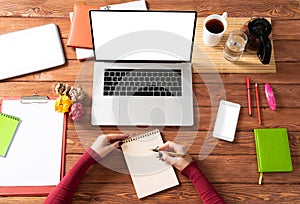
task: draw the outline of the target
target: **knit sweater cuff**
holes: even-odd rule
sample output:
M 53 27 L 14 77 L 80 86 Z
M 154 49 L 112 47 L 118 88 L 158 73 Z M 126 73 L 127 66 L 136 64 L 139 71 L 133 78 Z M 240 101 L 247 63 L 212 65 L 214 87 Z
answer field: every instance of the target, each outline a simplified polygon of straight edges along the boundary
M 196 161 L 193 161 L 181 171 L 182 174 L 188 177 L 188 178 L 192 180 L 196 177 L 197 177 L 203 174 L 201 170 L 200 170 Z M 199 174 L 200 171 L 200 175 Z
M 97 162 L 98 162 L 102 160 L 101 156 L 97 153 L 90 147 L 88 147 L 86 151 L 88 152 L 91 157 L 95 160 L 95 164 L 97 160 Z

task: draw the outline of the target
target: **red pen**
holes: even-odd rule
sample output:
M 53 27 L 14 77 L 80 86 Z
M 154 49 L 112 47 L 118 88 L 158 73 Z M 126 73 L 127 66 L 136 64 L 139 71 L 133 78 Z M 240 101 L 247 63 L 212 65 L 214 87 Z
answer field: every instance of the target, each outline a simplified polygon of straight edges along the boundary
M 249 116 L 252 116 L 252 102 L 251 97 L 250 86 L 251 88 L 250 83 L 250 78 L 248 77 L 246 77 L 246 84 L 248 101 L 248 112 Z
M 258 84 L 257 83 L 255 84 L 256 98 L 257 111 L 258 117 L 258 122 L 261 126 L 262 122 L 261 119 L 260 104 L 258 90 Z

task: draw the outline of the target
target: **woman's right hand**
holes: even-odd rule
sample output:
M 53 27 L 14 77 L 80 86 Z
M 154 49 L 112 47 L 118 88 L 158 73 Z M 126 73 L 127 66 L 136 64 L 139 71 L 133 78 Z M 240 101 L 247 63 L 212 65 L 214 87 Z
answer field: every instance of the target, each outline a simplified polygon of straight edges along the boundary
M 182 145 L 176 143 L 171 141 L 167 141 L 167 142 L 156 150 L 161 151 L 166 151 L 183 154 L 185 156 L 178 156 L 174 157 L 167 154 L 168 153 L 163 153 L 161 159 L 171 164 L 180 171 L 181 171 L 186 167 L 192 162 L 192 158 L 190 156 L 187 152 L 188 150 L 186 146 Z

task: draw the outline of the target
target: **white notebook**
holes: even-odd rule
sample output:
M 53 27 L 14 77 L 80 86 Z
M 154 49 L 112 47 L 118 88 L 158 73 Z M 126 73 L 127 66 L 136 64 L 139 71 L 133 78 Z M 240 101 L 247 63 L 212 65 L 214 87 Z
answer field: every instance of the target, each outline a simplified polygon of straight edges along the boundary
M 61 65 L 65 63 L 65 58 L 58 29 L 54 23 L 27 29 L 0 35 L 0 80 L 33 72 L 54 67 Z
M 124 143 L 121 147 L 131 176 L 132 181 L 134 185 L 138 198 L 142 198 L 144 197 L 158 192 L 172 187 L 178 185 L 179 183 L 174 170 L 171 165 L 158 159 L 158 153 L 152 151 L 152 149 L 163 144 L 163 141 L 159 130 L 158 129 L 133 137 L 124 141 Z

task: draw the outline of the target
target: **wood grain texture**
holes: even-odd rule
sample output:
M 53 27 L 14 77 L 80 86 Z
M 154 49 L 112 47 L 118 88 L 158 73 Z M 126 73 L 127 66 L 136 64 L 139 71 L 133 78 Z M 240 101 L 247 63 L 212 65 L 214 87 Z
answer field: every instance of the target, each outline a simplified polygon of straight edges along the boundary
M 233 204 L 252 203 L 289 203 L 289 200 L 295 201 L 295 203 L 299 202 L 299 188 L 292 185 L 285 185 L 285 189 L 286 193 L 281 191 L 281 185 L 272 184 L 268 185 L 260 186 L 253 184 L 239 184 L 239 186 L 232 184 L 214 184 L 215 187 L 225 199 L 227 203 Z M 124 188 L 130 188 L 130 186 L 121 183 L 118 187 L 113 186 L 109 185 L 108 188 L 111 189 L 116 189 L 112 192 L 109 190 L 104 188 L 102 184 L 94 184 L 94 191 L 88 191 L 88 185 L 84 184 L 82 186 L 80 189 L 83 193 L 76 196 L 79 201 L 75 201 L 74 203 L 85 203 L 81 201 L 85 199 L 86 203 L 99 203 L 97 202 L 113 203 L 112 200 L 115 200 L 122 203 L 159 203 L 163 202 L 160 199 L 161 194 L 154 196 L 141 200 L 135 199 L 135 196 L 129 193 L 125 193 L 121 190 Z M 181 187 L 176 187 L 167 192 L 163 192 L 164 194 L 164 199 L 163 203 L 199 203 L 199 200 L 195 194 L 196 193 L 191 184 L 181 184 Z M 290 199 L 287 199 L 288 196 Z
M 242 3 L 238 0 L 227 1 L 219 0 L 212 1 L 194 0 L 174 1 L 176 0 L 167 0 L 163 3 L 159 0 L 147 0 L 148 8 L 152 10 L 196 10 L 199 16 L 206 16 L 212 13 L 222 13 L 226 11 L 232 16 L 264 16 L 275 17 L 298 18 L 297 14 L 300 13 L 295 3 L 285 0 L 275 0 L 277 1 L 269 0 L 254 0 L 249 3 Z M 4 4 L 1 6 L 0 13 L 1 16 L 10 16 L 33 17 L 68 17 L 68 12 L 72 11 L 73 7 L 74 1 L 68 0 L 61 2 L 59 0 L 45 1 L 38 1 L 24 0 L 16 2 L 15 0 L 6 0 Z M 104 5 L 127 2 L 122 0 L 103 0 L 99 1 L 93 0 L 86 0 L 86 4 L 105 6 Z
M 82 193 L 77 193 L 74 198 L 72 203 L 77 204 L 94 203 L 162 203 L 162 197 L 164 198 L 163 203 L 180 203 L 184 204 L 189 202 L 192 203 L 200 203 L 199 197 L 196 194 L 194 187 L 189 183 L 184 183 L 177 187 L 173 188 L 168 191 L 165 191 L 139 201 L 136 196 L 132 193 L 134 189 L 133 189 L 131 184 L 119 182 L 116 186 L 115 184 L 101 183 L 97 184 L 93 183 L 82 183 L 77 191 Z M 268 184 L 261 186 L 254 184 L 214 184 L 214 186 L 229 204 L 259 203 L 280 203 L 289 204 L 291 199 L 296 203 L 300 202 L 299 187 L 295 185 L 284 185 L 285 192 L 282 192 L 282 185 L 274 184 Z M 21 202 L 25 204 L 33 203 L 38 204 L 42 203 L 44 199 L 43 197 L 38 198 L 34 197 L 27 198 L 21 197 L 13 197 L 4 201 L 0 203 L 13 204 Z M 124 192 L 124 189 L 128 189 L 128 192 Z
M 219 100 L 224 99 L 238 103 L 243 107 L 247 108 L 247 95 L 244 84 L 202 84 L 195 84 L 193 87 L 195 97 L 194 104 L 195 108 L 199 106 L 204 107 L 216 107 L 220 104 L 215 102 L 211 99 L 215 99 Z M 25 86 L 22 85 L 22 82 L 4 82 L 0 83 L 0 88 L 3 88 L 2 96 L 14 96 L 16 92 L 21 94 L 32 95 L 35 93 L 42 95 L 57 96 L 54 90 L 56 85 L 58 81 L 48 82 L 49 81 L 44 81 L 45 86 L 42 87 L 38 86 L 39 82 L 32 83 L 31 85 Z M 300 101 L 298 100 L 300 85 L 283 85 L 274 83 L 272 86 L 277 97 L 277 108 L 286 108 L 290 107 L 299 108 L 300 106 Z M 91 104 L 92 90 L 92 82 L 88 83 L 81 82 L 79 83 L 73 83 L 69 83 L 70 86 L 79 85 L 84 88 L 86 93 L 88 97 L 84 104 L 89 108 Z M 259 87 L 261 107 L 268 110 L 268 106 L 264 92 L 264 82 Z M 253 107 L 256 107 L 255 101 L 255 97 L 254 92 L 252 94 L 253 103 Z M 10 88 L 5 89 L 5 87 L 14 87 L 14 92 L 12 92 Z M 283 96 L 286 94 L 291 96 L 288 98 Z M 251 86 L 252 90 L 254 91 L 254 84 Z M 277 112 L 273 112 L 274 114 Z
M 198 165 L 212 183 L 246 183 L 257 184 L 259 175 L 257 167 L 256 155 L 242 155 L 236 156 L 232 155 L 210 155 L 203 160 L 198 161 Z M 131 179 L 126 167 L 124 159 L 120 158 L 122 153 L 116 153 L 106 159 L 113 161 L 118 161 L 118 163 L 114 162 L 115 163 L 104 161 L 92 167 L 86 174 L 83 183 L 110 183 L 117 184 L 121 182 L 126 183 L 131 183 Z M 297 175 L 300 169 L 299 165 L 300 157 L 293 155 L 292 160 L 294 169 L 293 172 L 287 173 L 279 172 L 281 173 L 264 173 L 264 177 L 263 184 L 275 184 L 297 183 L 298 180 Z M 66 160 L 67 160 L 66 172 L 70 171 L 69 170 L 81 155 L 73 155 L 71 156 L 67 156 Z M 190 180 L 176 171 L 181 183 L 190 183 Z M 193 159 L 198 159 L 198 154 L 192 155 Z
M 255 145 L 253 131 L 237 131 L 235 137 L 235 141 L 231 143 L 224 141 L 215 139 L 207 136 L 213 133 L 210 131 L 200 131 L 196 132 L 190 131 L 185 131 L 177 132 L 176 137 L 174 135 L 174 131 L 168 130 L 163 130 L 162 134 L 164 141 L 171 141 L 175 140 L 179 143 L 183 143 L 189 146 L 189 152 L 194 155 L 204 154 L 206 153 L 201 151 L 202 147 L 204 149 L 208 147 L 214 147 L 210 153 L 210 155 L 255 155 Z M 130 130 L 117 130 L 113 128 L 109 129 L 109 128 L 103 129 L 98 129 L 98 133 L 94 130 L 68 130 L 67 149 L 66 148 L 67 154 L 81 154 L 85 151 L 85 147 L 92 143 L 96 137 L 102 133 L 126 133 L 131 134 L 135 131 L 128 129 Z M 291 152 L 292 156 L 300 156 L 300 136 L 298 132 L 289 131 L 289 139 Z
M 53 23 L 57 24 L 60 29 L 60 33 L 62 38 L 68 38 L 70 26 L 70 19 L 67 17 L 57 18 L 59 17 L 53 17 L 33 18 L 11 17 L 7 18 L 2 16 L 2 20 L 6 22 L 4 25 L 4 23 L 0 24 L 0 34 L 11 32 L 28 28 L 45 24 L 49 23 Z M 273 40 L 299 40 L 300 28 L 299 30 L 300 24 L 300 18 L 295 19 L 272 18 L 272 29 L 273 33 L 272 34 Z M 250 18 L 250 16 L 246 15 L 239 18 Z M 200 20 L 205 17 L 199 17 Z M 293 32 L 290 31 L 293 30 Z
M 272 19 L 272 35 L 276 68 L 276 73 L 263 74 L 259 73 L 198 73 L 194 67 L 193 78 L 195 125 L 191 127 L 160 127 L 164 140 L 175 140 L 190 146 L 189 152 L 214 186 L 223 197 L 227 203 L 239 204 L 246 203 L 300 203 L 300 181 L 299 177 L 300 165 L 300 124 L 299 120 L 300 110 L 300 68 L 300 6 L 296 0 L 255 0 L 251 1 L 231 0 L 216 0 L 212 1 L 194 0 L 184 0 L 180 1 L 170 0 L 147 0 L 148 9 L 157 10 L 196 10 L 200 20 L 210 14 L 228 12 L 230 17 L 249 18 L 253 16 L 264 16 Z M 102 134 L 124 132 L 132 134 L 138 131 L 145 131 L 147 127 L 120 127 L 110 126 L 100 127 L 90 125 L 90 118 L 93 68 L 93 62 L 87 61 L 83 62 L 77 61 L 74 49 L 66 46 L 70 28 L 69 13 L 73 8 L 75 1 L 67 0 L 63 1 L 55 0 L 48 1 L 28 0 L 6 0 L 1 2 L 0 9 L 0 34 L 11 32 L 54 22 L 59 28 L 67 62 L 62 66 L 0 81 L 0 97 L 30 95 L 35 94 L 55 96 L 54 87 L 58 82 L 64 82 L 73 85 L 80 85 L 85 88 L 89 97 L 85 104 L 87 114 L 79 124 L 67 119 L 66 171 L 68 172 L 85 150 L 85 147 L 90 145 L 98 135 Z M 141 200 L 137 198 L 129 175 L 116 172 L 100 164 L 96 164 L 88 170 L 77 190 L 72 203 L 78 204 L 97 203 L 200 203 L 200 199 L 191 182 L 185 177 L 176 171 L 181 184 L 176 187 L 159 193 Z M 258 178 L 253 128 L 284 127 L 288 129 L 290 146 L 293 163 L 294 171 L 290 173 L 270 173 L 264 175 L 264 186 L 257 185 Z M 238 103 L 242 106 L 234 142 L 232 143 L 211 138 L 218 102 L 225 97 L 230 101 Z M 261 101 L 263 125 L 258 125 L 256 115 L 255 102 L 253 109 L 253 117 L 248 116 L 245 82 L 246 76 L 250 76 L 253 89 L 254 83 L 259 83 Z M 0 204 L 13 204 L 17 203 L 32 204 L 43 203 L 45 197 L 21 197 L 0 197 Z M 270 83 L 275 93 L 278 104 L 278 110 L 272 111 L 268 108 L 263 89 L 264 83 Z M 103 6 L 110 4 L 127 2 L 123 0 L 85 0 L 87 4 Z M 107 158 L 107 162 L 118 168 L 118 163 L 114 163 Z M 254 101 L 254 91 L 252 97 Z

